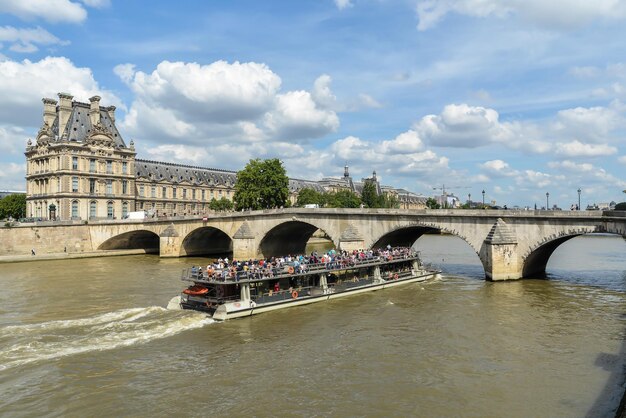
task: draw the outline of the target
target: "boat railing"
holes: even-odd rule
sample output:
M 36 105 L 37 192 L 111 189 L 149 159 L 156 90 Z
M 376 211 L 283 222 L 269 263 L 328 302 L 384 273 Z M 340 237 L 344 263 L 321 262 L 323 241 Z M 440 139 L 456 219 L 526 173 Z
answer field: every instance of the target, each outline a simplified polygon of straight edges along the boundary
M 332 260 L 327 262 L 313 263 L 300 263 L 292 262 L 270 268 L 257 267 L 250 270 L 232 271 L 228 269 L 218 270 L 214 270 L 212 274 L 194 267 L 183 270 L 181 278 L 184 281 L 188 281 L 209 283 L 230 282 L 248 282 L 261 280 L 285 278 L 300 275 L 312 274 L 327 271 L 340 270 L 369 267 L 381 263 L 390 263 L 402 260 L 414 259 L 419 257 L 419 252 L 404 252 L 399 254 L 384 256 L 380 255 L 372 256 L 354 260 L 346 258 Z

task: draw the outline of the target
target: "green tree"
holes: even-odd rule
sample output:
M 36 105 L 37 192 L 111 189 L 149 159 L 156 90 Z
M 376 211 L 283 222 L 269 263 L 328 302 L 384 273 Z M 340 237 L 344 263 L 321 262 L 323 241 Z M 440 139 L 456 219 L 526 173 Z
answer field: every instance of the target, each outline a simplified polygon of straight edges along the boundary
M 330 207 L 339 208 L 358 208 L 362 204 L 360 197 L 353 192 L 349 190 L 340 190 L 340 191 L 332 193 L 327 194 L 327 198 L 326 205 Z
M 386 194 L 382 194 L 379 198 L 379 207 L 386 208 L 391 208 L 395 209 L 400 208 L 400 203 L 397 197 L 393 195 Z
M 376 187 L 374 183 L 370 181 L 366 181 L 362 189 L 361 198 L 364 205 L 370 208 L 374 208 L 381 207 L 382 202 L 377 193 Z
M 8 218 L 11 217 L 17 219 L 25 216 L 26 210 L 26 194 L 12 194 L 0 199 L 0 219 Z
M 233 209 L 233 202 L 228 199 L 224 197 L 220 198 L 222 199 L 216 200 L 214 197 L 209 203 L 209 209 L 216 211 L 228 211 Z
M 426 207 L 432 209 L 439 209 L 441 206 L 435 199 L 431 197 L 432 198 L 428 198 L 426 202 Z
M 273 208 L 285 206 L 288 196 L 288 178 L 281 161 L 277 159 L 268 159 L 264 160 L 254 159 L 249 161 L 245 168 L 237 173 L 237 180 L 235 186 L 235 195 L 234 193 L 235 206 L 237 210 L 246 209 L 256 210 Z
M 317 191 L 311 188 L 304 188 L 299 191 L 296 205 L 301 207 L 308 204 L 317 204 L 321 206 L 325 203 L 325 198 L 324 194 Z

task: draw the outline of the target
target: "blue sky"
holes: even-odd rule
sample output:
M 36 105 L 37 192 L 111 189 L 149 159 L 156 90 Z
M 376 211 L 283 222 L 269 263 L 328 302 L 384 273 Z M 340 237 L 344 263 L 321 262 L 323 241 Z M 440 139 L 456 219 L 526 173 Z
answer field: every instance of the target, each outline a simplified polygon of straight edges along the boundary
M 383 183 L 431 196 L 441 184 L 461 198 L 480 201 L 483 188 L 487 199 L 501 205 L 544 206 L 549 191 L 551 203 L 567 208 L 578 200 L 577 189 L 581 187 L 583 204 L 624 200 L 626 155 L 626 0 L 531 0 L 358 0 L 238 1 L 0 0 L 0 189 L 24 190 L 24 150 L 27 139 L 35 136 L 42 122 L 42 99 L 65 91 L 84 102 L 97 93 L 103 106 L 116 105 L 118 127 L 126 141 L 135 140 L 139 158 L 237 170 L 251 158 L 281 158 L 291 177 L 314 179 L 341 175 L 346 162 L 354 178 L 369 177 L 374 169 Z

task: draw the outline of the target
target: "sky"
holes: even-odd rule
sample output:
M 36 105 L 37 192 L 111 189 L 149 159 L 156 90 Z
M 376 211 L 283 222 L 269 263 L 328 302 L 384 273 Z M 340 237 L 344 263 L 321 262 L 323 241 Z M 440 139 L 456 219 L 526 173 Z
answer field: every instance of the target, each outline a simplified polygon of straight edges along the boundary
M 111 0 L 0 0 L 0 190 L 25 190 L 25 145 L 42 127 L 43 97 L 57 98 L 58 92 L 66 92 L 82 103 L 99 94 L 102 106 L 116 105 L 116 123 L 127 144 L 133 139 L 139 158 L 239 171 L 252 158 L 280 158 L 290 177 L 317 180 L 329 176 L 342 176 L 346 163 L 353 178 L 369 177 L 375 169 L 381 183 L 432 197 L 444 189 L 464 200 L 485 200 L 499 205 L 539 207 L 556 204 L 565 209 L 577 203 L 580 188 L 582 205 L 625 200 L 626 129 L 626 0 L 287 0 L 277 1 L 239 0 L 133 1 Z

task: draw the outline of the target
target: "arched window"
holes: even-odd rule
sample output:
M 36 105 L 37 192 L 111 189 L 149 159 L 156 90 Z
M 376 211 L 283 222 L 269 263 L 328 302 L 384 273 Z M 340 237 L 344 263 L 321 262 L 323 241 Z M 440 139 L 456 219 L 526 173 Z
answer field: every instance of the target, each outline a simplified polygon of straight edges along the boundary
M 72 201 L 71 206 L 71 215 L 72 219 L 79 219 L 79 202 L 75 200 L 76 201 Z
M 107 218 L 109 219 L 113 219 L 114 217 L 114 210 L 113 203 L 114 202 L 110 201 L 108 202 L 107 203 Z
M 91 219 L 96 217 L 97 215 L 97 202 L 95 201 L 91 201 L 90 204 L 89 218 Z
M 122 219 L 125 219 L 127 217 L 128 213 L 128 202 L 123 202 L 122 207 Z

